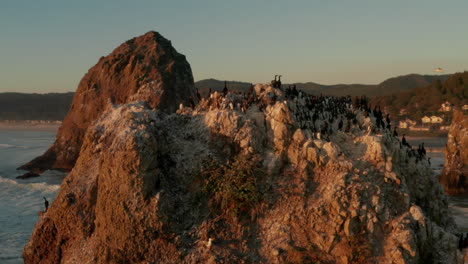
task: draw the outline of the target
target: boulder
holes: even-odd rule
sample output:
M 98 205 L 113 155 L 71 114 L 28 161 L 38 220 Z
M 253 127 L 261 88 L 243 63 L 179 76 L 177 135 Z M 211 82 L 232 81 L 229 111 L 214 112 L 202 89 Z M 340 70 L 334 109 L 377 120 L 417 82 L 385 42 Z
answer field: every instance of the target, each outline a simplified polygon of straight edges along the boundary
M 33 172 L 28 172 L 26 173 L 25 173 L 22 175 L 16 177 L 16 179 L 25 179 L 33 177 L 37 177 L 41 175 L 38 174 Z

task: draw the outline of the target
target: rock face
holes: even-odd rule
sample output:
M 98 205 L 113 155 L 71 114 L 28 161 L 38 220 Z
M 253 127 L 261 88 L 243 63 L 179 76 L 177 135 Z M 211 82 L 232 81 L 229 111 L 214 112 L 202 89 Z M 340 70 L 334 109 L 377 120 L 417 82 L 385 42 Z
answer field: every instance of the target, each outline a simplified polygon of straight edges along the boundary
M 462 263 L 462 257 L 457 248 L 456 227 L 448 209 L 447 197 L 426 162 L 417 162 L 400 149 L 399 141 L 388 133 L 380 134 L 373 133 L 374 121 L 357 110 L 357 121 L 349 126 L 349 132 L 336 131 L 328 141 L 312 137 L 309 130 L 302 129 L 296 115 L 306 110 L 296 101 L 275 100 L 261 112 L 255 105 L 244 111 L 229 108 L 219 109 L 202 100 L 195 110 L 185 108 L 172 115 L 150 109 L 144 102 L 111 106 L 86 132 L 82 149 L 76 165 L 64 181 L 59 194 L 37 224 L 23 254 L 26 263 L 328 263 Z M 267 85 L 256 85 L 255 89 L 260 98 L 283 97 L 282 92 Z M 228 94 L 227 99 L 235 101 L 235 95 Z
M 468 193 L 468 119 L 468 115 L 464 115 L 462 111 L 455 111 L 452 123 L 449 130 L 447 146 L 445 152 L 445 156 L 446 162 L 442 173 L 439 177 L 440 182 L 444 187 L 447 193 L 452 194 L 464 194 Z
M 184 55 L 180 54 L 172 47 L 171 42 L 156 32 L 149 32 L 144 35 L 127 41 L 114 50 L 110 55 L 101 58 L 97 64 L 90 69 L 80 82 L 72 103 L 71 107 L 58 132 L 56 140 L 46 153 L 19 168 L 39 173 L 47 169 L 71 170 L 76 162 L 83 142 L 83 138 L 88 127 L 99 117 L 109 104 L 121 104 L 134 101 L 145 101 L 150 108 L 155 108 L 170 113 L 175 111 L 180 103 L 188 100 L 190 96 L 196 99 L 191 68 Z

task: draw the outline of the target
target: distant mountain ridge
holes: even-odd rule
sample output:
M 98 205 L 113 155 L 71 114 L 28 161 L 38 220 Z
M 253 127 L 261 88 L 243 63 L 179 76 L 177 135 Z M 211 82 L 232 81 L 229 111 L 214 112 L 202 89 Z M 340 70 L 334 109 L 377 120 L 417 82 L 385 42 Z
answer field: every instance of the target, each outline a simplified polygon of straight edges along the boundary
M 73 91 L 66 93 L 31 94 L 21 93 L 0 93 L 0 120 L 63 120 L 69 108 L 74 95 Z M 317 95 L 322 94 L 327 95 L 342 96 L 346 95 L 357 96 L 365 95 L 371 97 L 382 96 L 386 96 L 430 85 L 438 80 L 444 82 L 451 75 L 431 75 L 409 74 L 390 78 L 376 85 L 356 84 L 347 84 L 325 85 L 312 82 L 302 83 L 295 83 L 297 88 L 306 92 Z M 218 91 L 224 89 L 224 80 L 210 79 L 198 80 L 195 85 L 202 95 L 206 96 L 209 90 Z M 229 89 L 234 91 L 247 92 L 252 83 L 237 81 L 226 81 Z M 285 83 L 282 87 L 286 87 L 291 84 Z
M 247 92 L 249 88 L 250 88 L 252 84 L 247 82 L 235 81 L 225 81 L 211 78 L 209 79 L 205 79 L 195 82 L 196 87 L 202 95 L 204 95 L 208 94 L 209 90 L 214 91 L 219 91 L 223 89 L 224 87 L 225 82 L 226 82 L 229 89 L 236 91 L 243 92 Z
M 390 78 L 376 85 L 356 84 L 345 84 L 325 85 L 312 82 L 300 83 L 294 83 L 298 89 L 299 89 L 312 94 L 320 94 L 338 96 L 343 96 L 348 95 L 355 96 L 366 95 L 370 97 L 377 96 L 382 96 L 413 89 L 419 87 L 426 86 L 437 80 L 445 81 L 450 75 L 431 75 L 409 74 Z M 206 79 L 195 82 L 196 86 L 202 94 L 206 94 L 210 88 L 214 91 L 217 90 L 222 90 L 224 87 L 224 81 L 213 79 Z M 235 81 L 226 81 L 229 89 L 243 92 L 247 91 L 251 84 L 251 83 Z M 284 88 L 291 84 L 289 83 L 283 83 Z
M 7 92 L 9 93 L 0 93 L 0 120 L 13 120 L 17 121 L 30 120 L 63 120 L 69 109 L 74 93 L 72 92 L 63 93 L 31 94 Z
M 390 78 L 379 84 L 380 87 L 384 89 L 395 89 L 396 86 L 400 91 L 413 89 L 416 87 L 421 87 L 426 86 L 438 80 L 445 81 L 450 75 L 428 75 L 411 74 Z

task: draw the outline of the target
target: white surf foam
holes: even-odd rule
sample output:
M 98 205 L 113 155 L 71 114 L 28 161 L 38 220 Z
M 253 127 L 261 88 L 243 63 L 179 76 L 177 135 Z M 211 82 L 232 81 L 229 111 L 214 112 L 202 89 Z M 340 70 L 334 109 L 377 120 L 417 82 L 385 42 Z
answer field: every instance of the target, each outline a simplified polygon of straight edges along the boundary
M 53 193 L 57 192 L 60 188 L 60 185 L 56 185 L 44 183 L 45 182 L 35 183 L 20 183 L 12 179 L 7 179 L 0 176 L 0 183 L 3 183 L 7 185 L 13 185 L 19 188 L 21 188 L 40 191 L 46 193 Z
M 32 147 L 24 146 L 16 145 L 6 144 L 2 144 L 4 143 L 0 144 L 0 149 L 7 149 L 16 148 L 25 149 L 29 149 Z

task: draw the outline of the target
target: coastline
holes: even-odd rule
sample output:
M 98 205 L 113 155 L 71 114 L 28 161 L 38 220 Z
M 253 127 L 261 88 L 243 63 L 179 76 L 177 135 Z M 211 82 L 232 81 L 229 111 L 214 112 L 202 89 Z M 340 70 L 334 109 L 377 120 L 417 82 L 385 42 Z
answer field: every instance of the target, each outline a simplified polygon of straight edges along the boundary
M 431 149 L 435 152 L 443 152 L 445 148 L 448 138 L 447 136 L 408 136 L 407 134 L 406 138 L 409 143 L 414 145 L 415 148 L 416 146 L 420 144 L 425 143 L 426 150 L 427 149 Z
M 60 126 L 61 126 L 61 122 L 59 121 L 4 121 L 0 121 L 0 130 L 7 131 L 40 131 L 57 132 Z
M 401 135 L 406 134 L 407 137 L 420 138 L 439 138 L 437 137 L 443 138 L 448 136 L 448 131 L 438 131 L 440 130 L 432 131 L 417 131 L 406 129 L 398 128 L 398 133 Z

